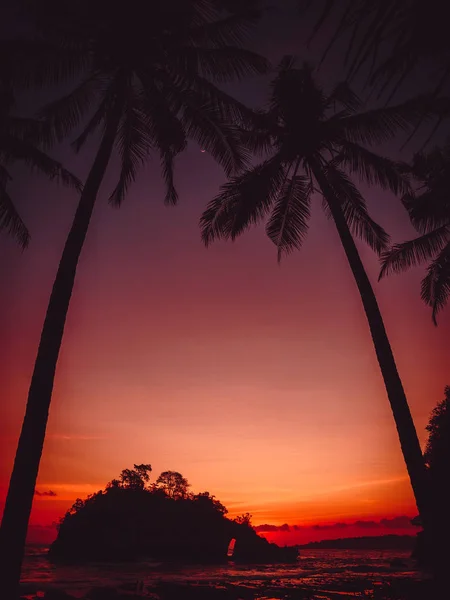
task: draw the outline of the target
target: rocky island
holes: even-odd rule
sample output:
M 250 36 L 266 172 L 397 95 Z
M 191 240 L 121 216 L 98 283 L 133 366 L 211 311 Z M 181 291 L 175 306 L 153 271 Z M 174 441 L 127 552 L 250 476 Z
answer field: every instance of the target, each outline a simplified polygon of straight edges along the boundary
M 297 549 L 286 547 L 282 548 L 259 536 L 250 525 L 250 514 L 232 520 L 226 517 L 227 510 L 221 502 L 207 492 L 194 494 L 188 492 L 189 484 L 179 472 L 167 471 L 161 474 L 155 484 L 149 485 L 151 466 L 142 464 L 122 471 L 119 479 L 111 481 L 105 489 L 89 496 L 84 500 L 78 499 L 59 523 L 57 537 L 49 551 L 50 558 L 56 562 L 74 562 L 139 560 L 145 558 L 161 561 L 197 564 L 223 563 L 230 559 L 235 562 L 256 563 L 288 563 L 297 561 Z

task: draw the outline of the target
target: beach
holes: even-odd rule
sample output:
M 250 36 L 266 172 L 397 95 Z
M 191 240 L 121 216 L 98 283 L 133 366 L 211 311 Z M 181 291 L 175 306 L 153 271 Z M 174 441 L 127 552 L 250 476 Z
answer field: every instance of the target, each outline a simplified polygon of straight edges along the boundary
M 306 598 L 328 599 L 347 597 L 381 598 L 396 597 L 386 595 L 392 588 L 401 590 L 399 598 L 411 598 L 410 590 L 417 590 L 423 583 L 424 576 L 414 569 L 409 552 L 401 551 L 302 550 L 298 563 L 289 565 L 239 565 L 231 563 L 220 566 L 177 566 L 147 561 L 135 563 L 97 563 L 80 566 L 75 565 L 55 566 L 48 561 L 45 547 L 32 547 L 27 550 L 22 579 L 22 594 L 28 598 L 42 597 L 47 589 L 64 591 L 76 598 L 89 597 L 92 590 L 96 590 L 92 597 L 100 598 L 115 597 L 120 589 L 124 594 L 132 592 L 140 581 L 145 594 L 155 598 L 187 597 L 227 599 Z

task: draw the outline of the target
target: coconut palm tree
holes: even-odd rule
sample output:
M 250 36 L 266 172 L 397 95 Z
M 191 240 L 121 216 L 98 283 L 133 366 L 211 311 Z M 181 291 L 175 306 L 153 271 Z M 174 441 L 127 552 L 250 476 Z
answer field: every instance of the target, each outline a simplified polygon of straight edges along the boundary
M 428 518 L 424 460 L 415 427 L 375 295 L 354 241 L 355 236 L 366 242 L 379 254 L 387 248 L 389 238 L 386 232 L 370 217 L 363 197 L 352 180 L 353 176 L 398 194 L 410 190 L 396 163 L 369 150 L 368 145 L 388 140 L 397 132 L 414 126 L 422 112 L 422 100 L 418 99 L 387 108 L 363 111 L 359 99 L 346 84 L 339 84 L 328 95 L 318 86 L 309 67 L 296 68 L 292 57 L 284 57 L 272 84 L 268 108 L 260 113 L 260 127 L 242 134 L 252 151 L 265 153 L 265 160 L 232 178 L 221 189 L 220 194 L 208 204 L 200 222 L 203 240 L 207 244 L 218 238 L 233 239 L 268 216 L 266 233 L 278 248 L 278 257 L 301 247 L 307 233 L 312 199 L 321 199 L 326 214 L 333 220 L 360 294 L 397 429 L 403 454 L 420 514 L 426 524 Z
M 81 190 L 81 184 L 76 178 L 63 168 L 59 162 L 52 159 L 33 142 L 34 138 L 39 139 L 40 122 L 34 120 L 13 115 L 14 100 L 11 92 L 4 88 L 0 92 L 0 230 L 5 230 L 16 239 L 22 248 L 27 248 L 30 238 L 30 234 L 25 224 L 20 216 L 8 191 L 8 184 L 12 179 L 9 168 L 18 162 L 24 164 L 32 170 L 37 170 L 52 180 L 60 181 Z
M 398 273 L 425 262 L 429 262 L 427 273 L 422 282 L 421 289 L 421 296 L 424 302 L 432 308 L 432 320 L 437 326 L 437 313 L 446 306 L 450 293 L 450 141 L 444 147 L 414 156 L 412 171 L 419 186 L 416 194 L 407 194 L 403 199 L 412 223 L 421 235 L 412 240 L 397 244 L 383 254 L 380 278 L 392 272 Z
M 241 46 L 259 16 L 253 1 L 243 2 L 243 9 L 227 13 L 219 0 L 169 0 L 153 3 L 143 0 L 128 0 L 126 11 L 121 4 L 103 0 L 91 1 L 45 0 L 39 3 L 31 2 L 32 15 L 40 35 L 39 40 L 13 46 L 18 59 L 11 77 L 15 85 L 38 85 L 54 83 L 70 87 L 70 91 L 46 107 L 40 114 L 45 125 L 45 139 L 52 141 L 76 134 L 74 146 L 78 151 L 90 136 L 97 134 L 99 141 L 97 152 L 87 178 L 63 252 L 51 294 L 42 332 L 1 526 L 1 544 L 0 579 L 5 599 L 13 597 L 17 591 L 29 518 L 45 435 L 56 367 L 78 263 L 100 187 L 113 152 L 120 156 L 121 166 L 117 184 L 109 198 L 113 205 L 120 206 L 141 165 L 151 153 L 158 153 L 166 186 L 165 203 L 175 204 L 178 198 L 173 175 L 174 158 L 185 148 L 188 139 L 192 139 L 213 156 L 228 174 L 246 165 L 246 152 L 236 133 L 236 125 L 247 122 L 254 114 L 214 85 L 268 70 L 266 60 Z

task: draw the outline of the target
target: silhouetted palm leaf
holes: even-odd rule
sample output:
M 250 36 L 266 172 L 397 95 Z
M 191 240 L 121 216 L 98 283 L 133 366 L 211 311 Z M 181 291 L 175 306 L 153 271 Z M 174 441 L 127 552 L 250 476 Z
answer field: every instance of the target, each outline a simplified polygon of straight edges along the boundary
M 261 56 L 249 50 L 230 46 L 216 48 L 210 48 L 186 47 L 181 50 L 178 56 L 174 57 L 175 64 L 178 62 L 183 71 L 191 74 L 195 76 L 205 77 L 214 82 L 221 83 L 237 80 L 241 80 L 250 76 L 263 74 L 267 72 L 268 64 L 267 60 Z
M 69 93 L 62 97 L 48 104 L 38 113 L 38 117 L 44 121 L 47 133 L 45 141 L 51 144 L 65 140 L 79 125 L 90 111 L 92 106 L 96 106 L 99 98 L 100 87 L 99 74 L 95 74 L 85 79 Z
M 14 106 L 14 100 L 12 94 L 3 89 L 0 96 L 0 230 L 7 230 L 24 249 L 29 243 L 30 235 L 15 206 L 13 201 L 8 192 L 7 187 L 12 178 L 8 168 L 16 163 L 22 163 L 34 171 L 38 171 L 53 180 L 61 182 L 80 190 L 81 185 L 78 179 L 65 169 L 59 162 L 54 160 L 37 147 L 37 143 L 43 138 L 43 124 L 33 119 L 17 117 L 10 113 Z
M 425 234 L 415 239 L 394 245 L 391 249 L 382 256 L 382 267 L 379 278 L 392 273 L 399 273 L 409 268 L 420 264 L 431 259 L 439 253 L 450 240 L 450 229 L 448 225 L 444 225 Z
M 362 101 L 351 88 L 348 83 L 344 81 L 337 84 L 331 92 L 327 100 L 327 106 L 336 110 L 339 106 L 352 112 L 362 109 Z
M 368 244 L 377 254 L 381 254 L 386 248 L 389 242 L 389 236 L 384 229 L 371 218 L 368 213 L 366 204 L 360 192 L 349 178 L 340 170 L 331 163 L 325 167 L 324 172 L 328 182 L 331 186 L 336 197 L 339 201 L 348 226 L 354 235 Z M 330 215 L 329 209 L 326 209 L 326 213 Z M 324 198 L 325 205 L 327 203 L 326 197 Z
M 209 203 L 201 218 L 200 224 L 202 233 L 202 238 L 206 245 L 220 237 L 233 239 L 251 225 L 259 222 L 265 215 L 277 198 L 285 177 L 285 169 L 277 157 L 247 170 L 244 174 L 235 177 L 221 187 L 221 193 Z
M 390 140 L 400 132 L 406 132 L 417 126 L 433 112 L 441 109 L 441 104 L 434 103 L 432 96 L 420 96 L 397 105 L 374 109 L 341 118 L 337 117 L 337 126 L 343 127 L 343 134 L 349 141 L 370 145 L 383 143 Z
M 432 262 L 428 268 L 426 277 L 422 280 L 421 293 L 422 300 L 426 302 L 432 309 L 432 318 L 435 325 L 437 325 L 437 314 L 445 307 L 450 295 L 450 244 L 447 244 L 436 259 Z
M 6 230 L 9 234 L 15 238 L 22 248 L 26 248 L 29 244 L 30 236 L 28 229 L 17 211 L 12 200 L 4 186 L 1 183 L 0 188 L 0 230 Z
M 399 168 L 399 165 L 390 159 L 376 154 L 361 146 L 352 142 L 344 141 L 340 153 L 336 158 L 334 162 L 345 170 L 351 174 L 358 176 L 359 179 L 372 185 L 376 185 L 390 190 L 395 194 L 406 194 L 410 189 L 410 184 Z
M 121 172 L 118 184 L 110 197 L 110 202 L 116 206 L 120 206 L 124 199 L 129 185 L 134 181 L 137 170 L 145 161 L 153 144 L 153 140 L 147 122 L 146 114 L 140 111 L 134 105 L 129 105 L 125 110 L 119 128 L 116 142 L 118 147 L 121 158 Z
M 345 39 L 347 46 L 345 61 L 350 79 L 360 75 L 363 68 L 368 82 L 382 92 L 389 92 L 391 97 L 409 76 L 414 76 L 418 67 L 433 64 L 433 68 L 425 85 L 429 85 L 432 92 L 438 94 L 447 82 L 450 72 L 449 50 L 450 46 L 448 34 L 446 4 L 438 0 L 372 0 L 324 0 L 324 8 L 314 27 L 312 37 L 316 35 L 326 22 L 333 23 L 334 31 L 325 50 L 325 54 L 340 40 Z M 301 4 L 302 13 L 310 8 L 313 3 Z
M 426 276 L 422 282 L 422 298 L 433 310 L 432 315 L 433 321 L 436 325 L 436 315 L 445 305 L 449 297 L 450 273 L 449 263 L 450 254 L 450 146 L 448 143 L 441 148 L 437 148 L 426 154 L 419 154 L 414 157 L 411 172 L 416 178 L 419 185 L 417 196 L 410 191 L 402 200 L 415 227 L 422 235 L 415 239 L 394 245 L 391 250 L 383 255 L 380 277 L 392 273 L 398 273 L 425 262 L 430 261 Z
M 301 247 L 307 233 L 310 215 L 311 183 L 309 179 L 301 176 L 294 175 L 290 180 L 286 182 L 274 206 L 270 219 L 267 224 L 266 228 L 267 234 L 271 240 L 275 243 L 278 249 L 278 260 L 280 260 L 283 253 L 289 253 Z

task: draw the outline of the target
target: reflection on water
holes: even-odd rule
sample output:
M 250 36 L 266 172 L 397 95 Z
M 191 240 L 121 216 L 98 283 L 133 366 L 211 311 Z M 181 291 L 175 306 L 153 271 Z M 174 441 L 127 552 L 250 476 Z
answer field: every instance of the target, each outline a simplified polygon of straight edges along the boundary
M 56 586 L 78 595 L 91 587 L 107 585 L 114 585 L 141 580 L 147 585 L 164 582 L 210 584 L 214 585 L 225 584 L 243 585 L 250 588 L 292 588 L 299 585 L 312 587 L 316 590 L 326 586 L 345 587 L 348 594 L 355 585 L 360 589 L 361 580 L 370 580 L 372 585 L 379 583 L 386 577 L 420 577 L 415 571 L 408 552 L 396 551 L 307 550 L 303 550 L 297 565 L 237 565 L 176 567 L 150 561 L 114 564 L 103 563 L 84 566 L 54 566 L 47 561 L 46 548 L 29 548 L 23 570 L 22 582 Z M 270 596 L 261 596 L 265 600 L 269 600 Z

